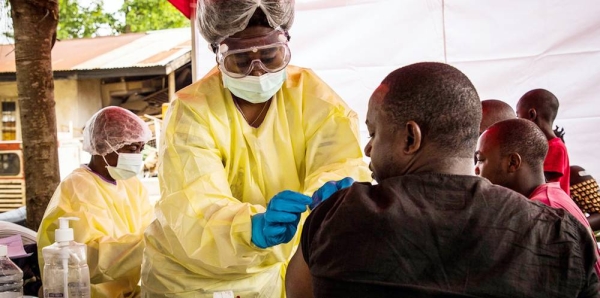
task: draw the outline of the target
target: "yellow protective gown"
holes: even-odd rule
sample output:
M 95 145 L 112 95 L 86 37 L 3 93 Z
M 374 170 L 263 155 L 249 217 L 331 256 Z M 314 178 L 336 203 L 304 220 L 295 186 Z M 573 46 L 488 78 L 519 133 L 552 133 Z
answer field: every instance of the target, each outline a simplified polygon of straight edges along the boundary
M 73 216 L 78 217 L 80 221 L 71 221 L 70 225 L 74 231 L 74 241 L 87 244 L 87 252 L 91 281 L 91 297 L 140 297 L 139 283 L 144 245 L 143 232 L 154 218 L 153 209 L 146 190 L 137 177 L 119 181 L 115 184 L 106 181 L 83 165 L 74 171 L 61 182 L 54 194 L 46 210 L 37 235 L 39 263 L 42 271 L 44 264 L 42 248 L 54 243 L 54 232 L 58 227 L 58 217 Z
M 310 70 L 287 66 L 287 80 L 274 97 L 263 123 L 257 128 L 250 127 L 237 109 L 228 90 L 223 87 L 219 71 L 215 68 L 200 81 L 178 92 L 178 98 L 171 104 L 164 123 L 164 141 L 160 155 L 162 164 L 158 171 L 163 195 L 156 206 L 157 218 L 146 231 L 146 247 L 142 269 L 142 292 L 144 297 L 213 297 L 212 292 L 232 290 L 237 297 L 284 297 L 283 280 L 288 261 L 298 244 L 300 228 L 293 241 L 262 250 L 251 243 L 251 216 L 265 211 L 265 206 L 275 194 L 288 189 L 310 195 L 327 181 L 351 177 L 358 181 L 371 181 L 370 171 L 364 162 L 359 142 L 357 116 L 334 92 Z

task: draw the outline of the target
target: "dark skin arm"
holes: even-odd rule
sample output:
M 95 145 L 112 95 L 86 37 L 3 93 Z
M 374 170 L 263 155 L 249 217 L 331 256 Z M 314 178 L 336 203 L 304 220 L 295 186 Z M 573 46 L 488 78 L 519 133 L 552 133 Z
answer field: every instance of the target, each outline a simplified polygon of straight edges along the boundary
M 307 264 L 304 259 L 301 246 L 300 245 L 289 263 L 285 279 L 285 283 L 286 293 L 288 298 L 309 298 L 313 297 L 312 284 L 312 278 Z
M 592 213 L 587 219 L 593 231 L 595 231 L 600 230 L 600 213 Z

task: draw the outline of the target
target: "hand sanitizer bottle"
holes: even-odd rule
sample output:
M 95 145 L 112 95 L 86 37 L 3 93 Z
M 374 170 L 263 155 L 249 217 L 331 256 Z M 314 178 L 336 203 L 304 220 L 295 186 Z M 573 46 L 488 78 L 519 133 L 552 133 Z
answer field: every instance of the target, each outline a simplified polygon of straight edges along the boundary
M 59 228 L 55 230 L 55 243 L 41 249 L 45 264 L 43 270 L 43 278 L 44 298 L 57 297 L 70 298 L 81 297 L 90 298 L 90 280 L 89 269 L 87 263 L 87 248 L 85 244 L 78 243 L 74 241 L 74 236 L 73 229 L 69 227 L 69 220 L 80 220 L 75 217 L 61 217 L 59 220 Z

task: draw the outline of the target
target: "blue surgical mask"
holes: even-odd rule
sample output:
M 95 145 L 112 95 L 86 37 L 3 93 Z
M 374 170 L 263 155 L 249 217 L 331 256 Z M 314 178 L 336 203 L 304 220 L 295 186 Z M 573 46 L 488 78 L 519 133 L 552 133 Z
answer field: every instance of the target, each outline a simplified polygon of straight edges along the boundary
M 286 73 L 284 68 L 280 71 L 272 73 L 266 73 L 260 76 L 248 76 L 241 78 L 233 78 L 223 73 L 222 78 L 224 87 L 230 90 L 234 95 L 251 103 L 263 103 L 269 100 L 282 86 L 286 79 Z

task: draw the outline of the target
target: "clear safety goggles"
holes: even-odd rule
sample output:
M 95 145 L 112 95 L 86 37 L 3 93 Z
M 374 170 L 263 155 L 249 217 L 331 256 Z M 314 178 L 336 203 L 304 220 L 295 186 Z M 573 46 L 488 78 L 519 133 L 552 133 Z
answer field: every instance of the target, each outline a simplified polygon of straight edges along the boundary
M 257 68 L 270 73 L 278 72 L 283 69 L 288 65 L 291 58 L 290 50 L 287 44 L 287 37 L 283 31 L 277 29 L 267 35 L 253 38 L 226 38 L 220 45 L 217 51 L 217 60 L 221 71 L 227 75 L 234 78 L 240 78 L 248 76 L 253 70 Z

